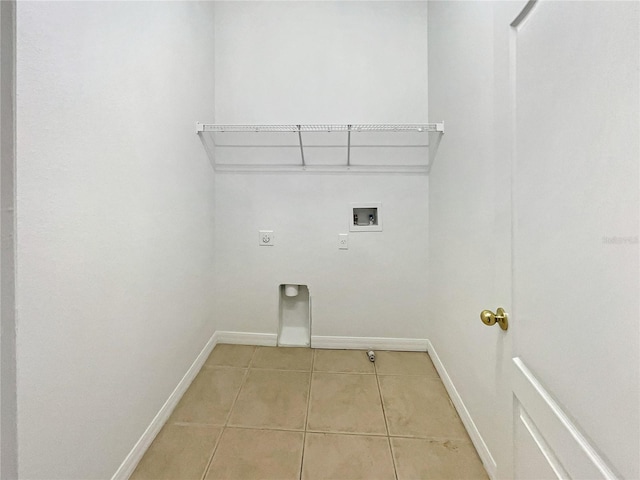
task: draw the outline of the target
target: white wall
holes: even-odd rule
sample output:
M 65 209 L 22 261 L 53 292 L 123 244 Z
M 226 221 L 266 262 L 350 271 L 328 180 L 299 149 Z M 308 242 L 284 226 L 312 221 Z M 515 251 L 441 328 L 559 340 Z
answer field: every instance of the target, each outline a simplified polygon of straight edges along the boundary
M 429 117 L 445 119 L 446 132 L 431 159 L 429 210 L 429 337 L 486 445 L 479 452 L 488 471 L 503 478 L 509 478 L 510 451 L 504 444 L 510 442 L 511 420 L 504 415 L 512 409 L 504 394 L 510 376 L 507 362 L 511 349 L 511 336 L 496 328 L 488 328 L 481 323 L 479 313 L 484 309 L 509 308 L 511 277 L 510 173 L 509 162 L 509 127 L 508 96 L 509 24 L 526 2 L 435 2 L 429 2 Z
M 222 174 L 217 176 L 216 289 L 218 329 L 251 332 L 277 333 L 278 324 L 279 284 L 291 283 L 308 285 L 312 299 L 313 336 L 332 336 L 425 338 L 427 250 L 427 178 L 423 176 L 364 176 L 299 174 L 259 175 Z M 383 232 L 348 232 L 350 201 L 382 201 Z M 273 247 L 258 246 L 258 229 L 274 229 L 277 241 Z M 338 250 L 338 233 L 349 233 L 349 250 Z
M 194 129 L 195 120 L 213 115 L 213 5 L 205 2 L 20 2 L 18 6 L 17 68 L 18 102 L 17 252 L 19 477 L 23 478 L 110 478 L 188 369 L 214 331 L 212 297 L 214 173 Z
M 285 174 L 219 174 L 216 179 L 216 293 L 220 330 L 277 333 L 278 324 L 278 285 L 284 283 L 308 284 L 313 301 L 313 336 L 403 337 L 425 338 L 427 246 L 427 177 L 423 175 L 400 175 L 312 174 L 308 172 Z M 216 123 L 382 123 L 427 121 L 426 2 L 221 2 L 216 5 Z M 383 232 L 350 233 L 350 250 L 338 250 L 338 233 L 348 233 L 350 202 L 382 202 L 384 228 Z M 258 247 L 258 229 L 275 229 L 276 246 Z M 278 157 L 254 161 L 282 163 Z M 402 152 L 393 160 L 403 164 Z
M 295 2 L 283 1 L 259 1 L 231 2 L 216 3 L 216 103 L 216 122 L 221 123 L 396 123 L 409 122 L 425 122 L 427 113 L 427 2 L 399 1 L 362 2 L 324 1 Z

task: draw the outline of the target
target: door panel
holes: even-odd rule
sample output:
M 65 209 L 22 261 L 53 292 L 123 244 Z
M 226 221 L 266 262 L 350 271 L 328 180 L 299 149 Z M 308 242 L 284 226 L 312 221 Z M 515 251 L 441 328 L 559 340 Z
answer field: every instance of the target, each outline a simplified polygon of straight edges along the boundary
M 514 369 L 512 378 L 514 397 L 515 460 L 516 478 L 563 478 L 590 479 L 603 478 L 612 479 L 616 476 L 569 416 L 558 404 L 535 376 L 518 357 L 513 360 Z
M 515 451 L 516 458 L 514 462 L 516 467 L 515 478 L 523 480 L 533 480 L 562 479 L 569 478 L 563 470 L 558 464 L 557 460 L 535 424 L 528 415 L 526 411 L 519 402 L 516 402 L 516 412 L 514 428 L 515 432 L 514 439 L 518 447 Z
M 517 389 L 519 366 L 514 366 L 516 453 L 537 436 L 519 424 L 518 408 L 522 408 L 539 434 L 572 478 L 639 477 L 639 388 L 638 257 L 639 174 L 638 117 L 639 25 L 638 2 L 542 2 L 537 3 L 523 22 L 515 28 L 512 43 L 512 73 L 515 119 L 515 149 L 513 172 L 513 277 L 514 281 L 512 314 L 514 355 L 541 387 L 528 392 L 527 402 L 544 391 L 557 407 L 571 422 L 558 427 L 549 416 L 534 417 Z M 576 433 L 587 443 L 572 451 L 569 445 L 549 441 L 559 434 L 554 428 L 567 428 L 567 436 Z M 528 478 L 527 457 L 515 453 L 516 473 Z M 593 449 L 593 455 L 581 456 L 581 448 Z M 549 469 L 554 470 L 553 462 L 547 459 Z

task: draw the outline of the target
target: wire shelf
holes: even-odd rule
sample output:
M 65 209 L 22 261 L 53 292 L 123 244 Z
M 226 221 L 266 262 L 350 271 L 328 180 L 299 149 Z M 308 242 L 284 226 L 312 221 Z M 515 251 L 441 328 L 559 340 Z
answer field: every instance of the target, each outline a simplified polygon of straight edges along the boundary
M 383 132 L 439 132 L 444 133 L 444 122 L 438 123 L 416 124 L 312 124 L 286 125 L 275 125 L 208 124 L 196 123 L 197 132 L 215 132 L 219 133 L 228 132 L 288 132 L 292 133 L 305 132 L 372 132 L 376 131 Z
M 235 125 L 213 124 L 203 124 L 197 123 L 197 132 L 215 132 L 219 133 L 230 132 L 286 132 L 295 133 L 299 131 L 298 126 L 294 125 Z
M 305 145 L 303 141 L 303 133 L 309 134 L 327 132 L 339 132 L 346 133 L 347 138 L 346 151 L 346 167 L 351 167 L 352 133 L 361 138 L 357 133 L 370 134 L 377 132 L 414 134 L 420 134 L 430 132 L 444 133 L 444 122 L 417 124 L 270 124 L 205 124 L 197 122 L 196 127 L 197 134 L 208 132 L 221 134 L 228 133 L 289 133 L 296 134 L 297 139 L 296 146 L 300 149 L 301 166 L 306 168 L 305 155 Z

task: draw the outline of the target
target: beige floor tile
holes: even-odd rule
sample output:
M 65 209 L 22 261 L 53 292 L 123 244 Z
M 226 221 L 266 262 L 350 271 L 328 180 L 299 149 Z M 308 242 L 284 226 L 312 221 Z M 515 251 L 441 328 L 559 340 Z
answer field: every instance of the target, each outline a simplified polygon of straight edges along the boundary
M 303 430 L 306 415 L 310 373 L 303 372 L 251 369 L 236 402 L 229 420 L 229 426 L 235 426 Z
M 314 433 L 307 433 L 306 437 L 302 473 L 302 480 L 310 480 L 329 479 L 334 480 L 347 479 L 352 480 L 363 479 L 367 480 L 388 479 L 395 479 L 394 468 L 387 437 L 379 437 Z
M 426 352 L 407 352 L 385 351 L 380 351 L 376 353 L 376 360 L 375 364 L 377 373 L 383 375 L 423 375 L 435 378 L 439 378 L 434 366 L 430 358 Z
M 244 368 L 248 367 L 255 351 L 256 347 L 254 346 L 224 344 L 217 344 L 204 364 L 207 366 L 223 366 L 240 367 Z
M 288 479 L 299 480 L 304 434 L 301 432 L 226 428 L 221 438 L 205 480 L 223 479 L 236 480 L 275 479 L 284 480 Z
M 439 380 L 422 377 L 402 376 L 378 376 L 380 385 L 386 417 L 390 435 L 416 437 L 441 437 L 461 439 L 468 439 L 467 435 L 455 410 L 450 403 L 449 398 L 443 385 Z
M 314 372 L 312 378 L 311 392 L 307 425 L 307 429 L 313 431 L 370 434 L 379 434 L 386 435 L 386 429 L 383 411 L 375 375 L 323 373 Z
M 247 370 L 238 368 L 216 367 L 208 367 L 202 369 L 180 401 L 170 418 L 169 423 L 181 422 L 207 424 L 224 425 L 234 400 L 241 386 L 245 374 Z
M 350 373 L 367 373 L 371 374 L 375 373 L 374 364 L 370 362 L 365 352 L 360 350 L 315 350 L 314 371 Z
M 468 441 L 447 440 L 443 441 L 433 441 L 421 439 L 392 438 L 391 442 L 396 468 L 399 480 L 440 479 L 465 479 L 481 480 L 489 479 L 472 444 Z
M 130 480 L 172 480 L 177 479 L 192 480 L 200 480 L 205 471 L 217 439 L 222 429 L 217 427 L 197 426 L 165 425 L 158 435 L 138 465 Z
M 251 366 L 253 368 L 310 371 L 311 369 L 313 351 L 309 348 L 283 347 L 258 347 Z

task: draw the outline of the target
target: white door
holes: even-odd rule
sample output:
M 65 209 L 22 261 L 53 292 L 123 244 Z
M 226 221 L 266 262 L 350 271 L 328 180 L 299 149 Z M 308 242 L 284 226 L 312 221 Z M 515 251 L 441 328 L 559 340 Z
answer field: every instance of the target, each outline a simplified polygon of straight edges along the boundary
M 511 309 L 513 411 L 515 479 L 566 478 L 640 478 L 639 409 L 638 241 L 639 191 L 639 10 L 638 2 L 572 2 L 540 1 L 512 26 L 511 53 L 511 79 L 514 119 L 513 180 L 513 298 Z

